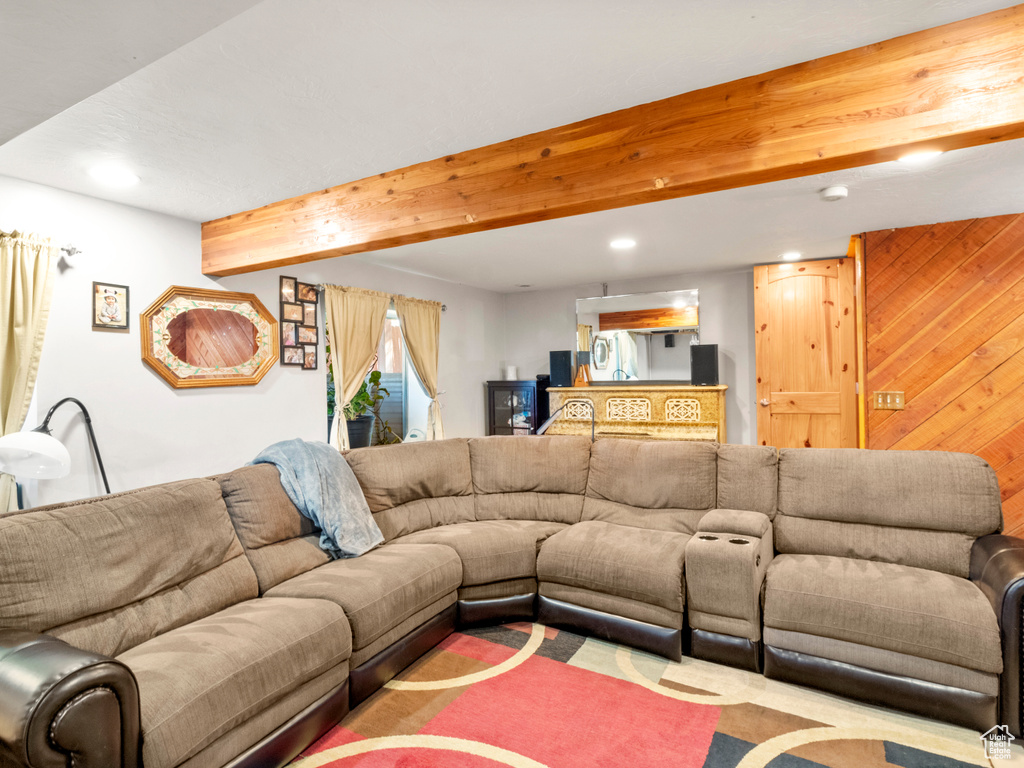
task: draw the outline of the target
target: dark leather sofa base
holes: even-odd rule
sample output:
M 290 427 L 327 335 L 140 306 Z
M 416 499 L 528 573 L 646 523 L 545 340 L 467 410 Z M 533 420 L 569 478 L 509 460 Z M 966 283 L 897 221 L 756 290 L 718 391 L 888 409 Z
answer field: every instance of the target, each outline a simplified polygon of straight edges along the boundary
M 460 627 L 482 624 L 500 624 L 512 621 L 531 621 L 535 618 L 536 608 L 536 593 L 530 593 L 500 598 L 490 599 L 458 600 L 458 623 Z
M 1024 737 L 1024 694 L 1021 683 L 1021 675 L 1024 668 L 1024 647 L 1020 641 L 1024 632 L 1024 541 L 1016 537 L 995 534 L 977 538 L 971 550 L 970 579 L 981 587 L 990 600 L 998 617 L 1003 649 L 1003 672 L 1000 678 L 1000 724 L 1005 724 L 1017 739 Z
M 578 630 L 614 642 L 627 645 L 657 654 L 675 661 L 682 661 L 682 630 L 662 627 L 574 605 L 538 595 L 538 622 L 550 626 L 561 626 L 571 630 Z
M 760 673 L 762 669 L 761 658 L 761 644 L 748 639 L 697 629 L 691 629 L 691 655 L 696 658 L 740 668 Z
M 454 631 L 457 609 L 453 604 L 368 660 L 350 672 L 350 706 L 354 708 L 422 655 L 437 645 Z
M 909 712 L 971 728 L 983 732 L 997 724 L 997 697 L 963 689 L 926 682 L 911 678 L 879 672 L 857 666 L 765 645 L 764 651 L 764 674 L 768 678 L 795 683 L 840 694 L 859 701 Z
M 282 768 L 344 718 L 349 713 L 349 680 L 311 704 L 262 740 L 237 757 L 223 768 Z

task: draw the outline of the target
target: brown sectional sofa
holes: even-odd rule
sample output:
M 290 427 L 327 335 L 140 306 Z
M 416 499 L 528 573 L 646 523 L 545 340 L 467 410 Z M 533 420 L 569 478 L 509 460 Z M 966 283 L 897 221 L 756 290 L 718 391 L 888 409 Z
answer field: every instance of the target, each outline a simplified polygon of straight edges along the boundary
M 275 766 L 284 764 L 404 667 L 461 625 L 526 618 L 566 626 L 678 659 L 685 653 L 985 730 L 1000 722 L 1020 737 L 1024 541 L 1002 536 L 999 492 L 991 468 L 974 456 L 936 453 L 800 450 L 678 442 L 643 442 L 563 436 L 461 439 L 349 451 L 346 456 L 386 542 L 358 559 L 332 561 L 318 547 L 319 531 L 291 505 L 273 465 L 248 466 L 215 478 L 190 480 L 0 517 L 0 766 Z

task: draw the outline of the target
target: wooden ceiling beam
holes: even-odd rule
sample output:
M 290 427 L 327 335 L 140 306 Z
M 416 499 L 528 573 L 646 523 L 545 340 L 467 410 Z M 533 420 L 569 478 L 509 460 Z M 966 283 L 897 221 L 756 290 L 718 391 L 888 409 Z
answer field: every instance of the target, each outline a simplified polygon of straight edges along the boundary
M 949 150 L 1024 137 L 1024 4 L 955 23 L 461 153 L 319 191 L 205 223 L 202 227 L 203 273 L 216 276 L 255 271 L 479 231 L 809 175 L 892 160 L 913 149 Z

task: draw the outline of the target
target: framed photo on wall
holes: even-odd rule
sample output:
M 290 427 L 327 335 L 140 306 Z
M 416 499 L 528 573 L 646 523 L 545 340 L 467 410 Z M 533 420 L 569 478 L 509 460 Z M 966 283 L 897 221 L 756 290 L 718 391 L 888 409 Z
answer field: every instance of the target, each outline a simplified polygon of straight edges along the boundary
M 284 347 L 297 346 L 296 326 L 295 322 L 281 322 L 281 346 Z
M 280 276 L 280 301 L 285 302 L 294 303 L 296 295 L 296 278 Z
M 92 305 L 93 309 L 92 328 L 97 329 L 114 329 L 125 330 L 129 328 L 129 286 L 97 282 L 92 283 L 93 298 Z
M 307 370 L 315 370 L 317 367 L 317 347 L 314 345 L 306 345 L 304 349 L 305 349 L 303 368 Z

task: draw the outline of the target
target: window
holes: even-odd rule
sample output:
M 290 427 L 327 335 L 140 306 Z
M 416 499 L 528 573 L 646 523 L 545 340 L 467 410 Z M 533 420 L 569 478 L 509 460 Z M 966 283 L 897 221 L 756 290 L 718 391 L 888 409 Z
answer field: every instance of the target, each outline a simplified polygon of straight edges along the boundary
M 425 418 L 409 418 L 409 414 L 425 414 L 429 401 L 407 357 L 399 320 L 396 311 L 392 308 L 388 311 L 376 357 L 366 377 L 375 369 L 381 372 L 381 386 L 389 393 L 381 404 L 380 411 L 381 418 L 396 436 L 403 437 L 414 427 L 421 436 L 426 430 Z M 331 367 L 331 340 L 325 329 L 328 362 L 327 381 L 328 443 L 335 406 L 335 384 Z M 376 444 L 379 430 L 375 428 L 372 444 Z
M 381 387 L 390 393 L 381 404 L 380 418 L 387 423 L 393 433 L 400 437 L 404 436 L 404 408 L 406 384 L 405 375 L 405 353 L 400 324 L 397 314 L 393 308 L 388 311 L 376 359 L 370 370 L 381 371 Z M 374 444 L 380 431 L 379 427 L 375 432 Z

